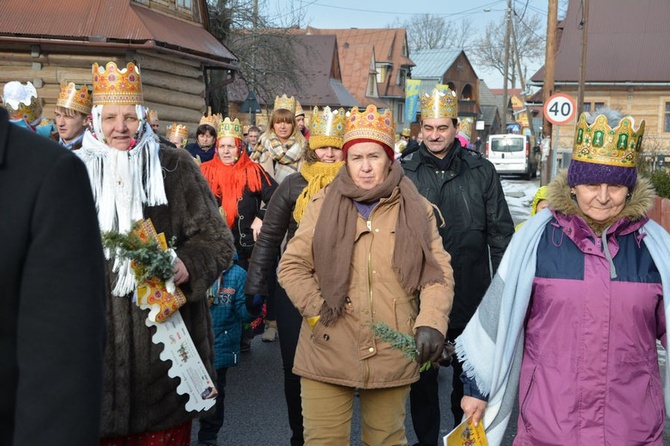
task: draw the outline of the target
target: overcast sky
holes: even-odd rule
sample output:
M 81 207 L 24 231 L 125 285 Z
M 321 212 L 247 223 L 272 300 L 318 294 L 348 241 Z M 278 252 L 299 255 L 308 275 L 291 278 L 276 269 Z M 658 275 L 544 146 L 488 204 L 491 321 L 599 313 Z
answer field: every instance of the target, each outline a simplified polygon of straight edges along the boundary
M 304 17 L 301 27 L 309 25 L 318 28 L 384 28 L 396 20 L 405 21 L 414 15 L 427 13 L 442 16 L 449 22 L 455 24 L 462 20 L 469 20 L 475 33 L 482 32 L 490 21 L 498 22 L 504 16 L 508 0 L 457 0 L 307 0 L 265 0 L 269 15 L 279 17 Z M 514 9 L 519 13 L 542 15 L 545 27 L 548 4 L 548 0 L 513 0 Z M 475 65 L 474 67 L 479 77 L 484 79 L 490 88 L 502 88 L 503 84 L 502 75 L 494 72 L 489 72 Z M 544 61 L 540 62 L 530 70 L 530 76 L 542 65 Z M 564 5 L 567 0 L 559 0 L 559 18 Z M 474 35 L 473 40 L 478 37 Z

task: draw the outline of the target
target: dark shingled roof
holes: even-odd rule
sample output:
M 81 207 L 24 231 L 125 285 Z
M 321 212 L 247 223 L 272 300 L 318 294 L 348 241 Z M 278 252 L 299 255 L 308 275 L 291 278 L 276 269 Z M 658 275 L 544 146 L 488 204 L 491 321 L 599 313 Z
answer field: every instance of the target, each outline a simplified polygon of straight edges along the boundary
M 338 54 L 337 49 L 337 38 L 333 35 L 295 35 L 291 46 L 299 63 L 299 76 L 298 83 L 300 87 L 297 91 L 288 81 L 279 94 L 285 94 L 296 97 L 304 108 L 316 106 L 345 107 L 352 107 L 360 104 L 343 85 L 339 68 L 335 63 Z M 229 100 L 233 102 L 242 102 L 246 97 L 248 90 L 244 81 L 237 80 L 228 88 Z

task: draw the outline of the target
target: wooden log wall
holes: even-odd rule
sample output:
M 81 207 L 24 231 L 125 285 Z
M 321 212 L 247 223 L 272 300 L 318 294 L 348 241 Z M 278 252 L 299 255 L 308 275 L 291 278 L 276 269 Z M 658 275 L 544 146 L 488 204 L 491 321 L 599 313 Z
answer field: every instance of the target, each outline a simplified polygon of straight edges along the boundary
M 127 60 L 135 60 L 140 67 L 145 105 L 157 111 L 160 122 L 160 132 L 163 137 L 166 131 L 166 127 L 174 122 L 185 124 L 189 127 L 189 141 L 193 140 L 197 126 L 205 110 L 205 85 L 201 63 L 184 58 L 147 51 L 131 52 L 117 56 L 55 53 L 41 52 L 36 58 L 27 52 L 0 52 L 0 91 L 8 81 L 33 82 L 44 103 L 44 117 L 53 118 L 53 111 L 60 89 L 61 82 L 72 82 L 91 85 L 92 79 L 91 67 L 94 62 L 102 64 L 113 60 L 120 66 L 125 66 Z

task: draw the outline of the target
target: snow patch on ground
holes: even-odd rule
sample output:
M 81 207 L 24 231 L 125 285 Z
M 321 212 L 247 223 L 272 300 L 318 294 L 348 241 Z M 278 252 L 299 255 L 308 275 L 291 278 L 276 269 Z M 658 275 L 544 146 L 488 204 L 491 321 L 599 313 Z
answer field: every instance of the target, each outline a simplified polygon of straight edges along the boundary
M 530 214 L 530 207 L 536 193 L 540 186 L 538 180 L 529 181 L 513 179 L 501 179 L 501 182 L 507 203 L 515 225 L 528 219 Z

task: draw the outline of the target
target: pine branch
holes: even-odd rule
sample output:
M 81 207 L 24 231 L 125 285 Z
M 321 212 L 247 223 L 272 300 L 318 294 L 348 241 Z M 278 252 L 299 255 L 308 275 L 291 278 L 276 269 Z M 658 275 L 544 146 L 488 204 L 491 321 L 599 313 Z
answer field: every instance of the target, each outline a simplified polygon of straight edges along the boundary
M 127 234 L 122 234 L 114 231 L 102 232 L 102 241 L 104 247 L 113 251 L 119 258 L 128 259 L 136 263 L 135 270 L 138 282 L 140 282 L 148 278 L 153 277 L 166 280 L 173 276 L 173 272 L 172 259 L 169 251 L 163 250 L 156 240 L 143 241 L 133 232 L 132 231 Z M 133 231 L 137 228 L 137 225 L 133 227 Z
M 414 337 L 408 334 L 396 331 L 384 322 L 376 322 L 372 327 L 374 335 L 383 341 L 389 343 L 393 349 L 399 350 L 403 352 L 404 356 L 413 361 L 416 360 L 418 353 Z M 422 372 L 429 369 L 432 365 L 430 361 L 427 361 L 421 364 L 420 371 Z

